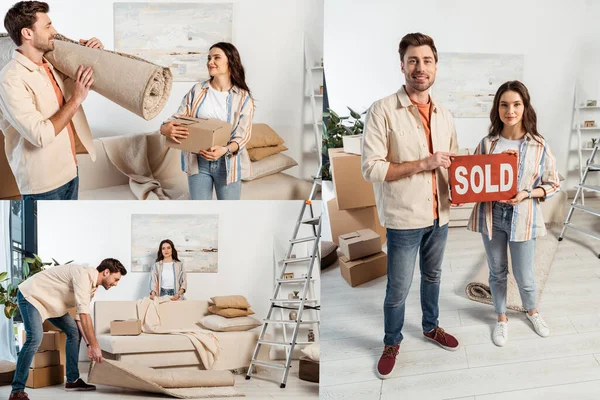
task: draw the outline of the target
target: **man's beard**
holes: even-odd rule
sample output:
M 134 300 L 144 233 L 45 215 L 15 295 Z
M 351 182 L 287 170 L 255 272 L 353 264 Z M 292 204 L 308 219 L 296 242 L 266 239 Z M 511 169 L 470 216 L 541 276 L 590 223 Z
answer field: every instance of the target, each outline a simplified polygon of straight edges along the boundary
M 35 49 L 43 53 L 45 53 L 54 50 L 54 43 L 49 40 L 45 42 L 38 41 L 34 41 L 33 46 Z
M 406 79 L 406 83 L 413 89 L 420 92 L 424 92 L 428 90 L 432 86 L 436 79 L 432 79 L 424 83 L 417 83 L 415 79 L 409 78 L 411 79 Z

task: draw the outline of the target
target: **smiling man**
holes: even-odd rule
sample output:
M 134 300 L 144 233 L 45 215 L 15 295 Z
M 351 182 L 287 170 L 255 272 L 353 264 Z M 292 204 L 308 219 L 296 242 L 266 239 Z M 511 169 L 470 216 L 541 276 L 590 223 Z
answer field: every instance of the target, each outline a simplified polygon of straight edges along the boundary
M 43 321 L 47 319 L 54 325 L 66 333 L 66 371 L 67 381 L 65 391 L 84 391 L 95 390 L 95 386 L 86 384 L 80 377 L 78 367 L 78 360 L 80 340 L 83 335 L 88 347 L 88 355 L 93 361 L 102 362 L 102 353 L 95 336 L 90 315 L 90 302 L 98 286 L 102 286 L 107 290 L 117 285 L 123 275 L 128 272 L 118 260 L 109 258 L 102 261 L 97 268 L 80 266 L 71 264 L 53 267 L 36 274 L 19 285 L 17 300 L 26 333 L 26 340 L 18 356 L 11 392 L 9 400 L 25 400 L 29 399 L 24 390 L 33 358 L 42 341 L 43 335 Z M 66 310 L 76 307 L 76 322 Z
M 94 161 L 95 156 L 91 132 L 81 105 L 86 98 L 94 81 L 92 68 L 80 66 L 75 80 L 69 79 L 54 68 L 42 55 L 54 49 L 54 37 L 56 32 L 48 15 L 49 7 L 47 3 L 35 1 L 22 1 L 14 5 L 7 13 L 4 20 L 4 27 L 17 47 L 12 59 L 0 72 L 0 128 L 4 134 L 6 156 L 22 196 L 26 200 L 69 200 L 78 198 L 78 179 L 76 151 L 81 146 L 85 147 Z M 103 48 L 102 42 L 95 38 L 79 41 L 86 46 L 93 48 Z
M 406 84 L 396 93 L 374 103 L 368 111 L 365 123 L 362 159 L 362 168 L 365 179 L 373 183 L 380 222 L 386 229 L 388 262 L 387 269 L 387 285 L 384 306 L 384 350 L 375 371 L 382 380 L 392 375 L 402 338 L 406 299 L 412 282 L 417 253 L 420 257 L 422 326 L 424 337 L 449 350 L 458 350 L 459 342 L 439 326 L 439 309 L 438 304 L 442 261 L 448 232 L 450 202 L 449 198 L 448 171 L 452 157 L 458 149 L 453 119 L 450 113 L 430 97 L 429 90 L 435 80 L 438 58 L 433 39 L 421 33 L 411 33 L 403 37 L 399 46 L 400 61 Z

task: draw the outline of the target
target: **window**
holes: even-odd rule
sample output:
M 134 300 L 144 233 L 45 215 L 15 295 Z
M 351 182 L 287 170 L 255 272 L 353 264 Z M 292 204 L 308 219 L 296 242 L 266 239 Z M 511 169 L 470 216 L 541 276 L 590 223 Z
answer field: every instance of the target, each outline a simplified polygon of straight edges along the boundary
M 23 263 L 23 258 L 37 252 L 37 209 L 35 201 L 12 200 L 10 203 L 11 208 L 9 222 L 10 226 L 11 260 L 11 273 L 13 282 L 18 283 L 23 277 L 22 267 Z

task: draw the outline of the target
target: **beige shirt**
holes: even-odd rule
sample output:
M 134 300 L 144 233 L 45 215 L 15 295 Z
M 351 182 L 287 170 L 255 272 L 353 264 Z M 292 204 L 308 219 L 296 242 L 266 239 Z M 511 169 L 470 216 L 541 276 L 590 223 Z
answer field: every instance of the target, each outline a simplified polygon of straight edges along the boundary
M 368 181 L 373 182 L 377 208 L 381 224 L 387 228 L 396 229 L 416 229 L 432 226 L 434 222 L 433 207 L 432 180 L 431 172 L 426 171 L 394 181 L 386 182 L 385 179 L 390 163 L 400 163 L 424 159 L 430 155 L 427 139 L 417 107 L 412 102 L 402 87 L 398 92 L 374 103 L 368 111 L 365 122 L 362 158 L 362 170 L 364 178 Z M 432 107 L 430 124 L 433 151 L 459 152 L 453 118 L 448 110 L 431 100 Z M 441 227 L 449 222 L 449 195 L 448 170 L 441 167 L 435 170 L 436 175 L 439 224 Z
M 97 288 L 98 271 L 94 268 L 69 264 L 52 267 L 36 274 L 29 278 L 19 285 L 19 292 L 40 312 L 42 320 L 63 316 L 71 308 L 76 307 L 76 314 L 90 314 L 90 302 Z
M 4 134 L 6 156 L 19 188 L 21 194 L 36 194 L 48 192 L 65 184 L 76 177 L 77 173 L 76 165 L 72 153 L 71 144 L 67 126 L 56 136 L 54 132 L 54 127 L 50 119 L 60 108 L 52 83 L 43 66 L 39 66 L 16 50 L 12 59 L 0 72 L 0 129 Z M 77 152 L 88 151 L 93 161 L 95 154 L 90 128 L 81 106 L 71 120 L 76 132 Z M 51 67 L 53 75 L 67 101 L 72 95 L 75 82 L 71 79 L 67 79 L 57 70 Z

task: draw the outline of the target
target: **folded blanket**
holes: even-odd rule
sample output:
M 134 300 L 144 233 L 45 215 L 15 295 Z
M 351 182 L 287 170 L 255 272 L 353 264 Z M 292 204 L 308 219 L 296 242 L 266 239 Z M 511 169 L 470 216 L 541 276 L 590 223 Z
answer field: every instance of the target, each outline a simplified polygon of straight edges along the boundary
M 183 329 L 171 328 L 162 324 L 159 309 L 159 304 L 171 301 L 167 295 L 162 297 L 155 297 L 153 301 L 148 297 L 139 300 L 137 304 L 138 317 L 142 322 L 142 332 L 146 333 L 163 334 L 172 334 L 186 336 L 191 342 L 195 348 L 201 360 L 204 367 L 208 370 L 212 369 L 215 361 L 219 354 L 218 340 L 212 332 L 198 327 L 194 329 L 189 328 Z
M 109 159 L 119 171 L 130 178 L 130 187 L 135 196 L 141 200 L 187 199 L 188 194 L 174 187 L 164 187 L 162 182 L 156 176 L 168 163 L 168 157 L 173 155 L 168 152 L 177 152 L 173 149 L 169 149 L 166 145 L 160 147 L 160 151 L 150 153 L 148 141 L 157 139 L 156 133 L 138 134 L 103 138 L 99 139 L 104 147 Z

